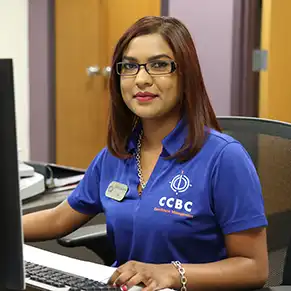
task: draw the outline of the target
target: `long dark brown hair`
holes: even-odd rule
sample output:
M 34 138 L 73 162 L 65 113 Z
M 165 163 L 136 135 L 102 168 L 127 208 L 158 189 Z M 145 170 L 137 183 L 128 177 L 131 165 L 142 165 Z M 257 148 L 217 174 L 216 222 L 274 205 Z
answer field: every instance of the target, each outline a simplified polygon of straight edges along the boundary
M 131 135 L 137 119 L 136 115 L 127 107 L 122 98 L 120 86 L 120 77 L 116 71 L 116 64 L 122 60 L 123 54 L 131 40 L 136 37 L 155 33 L 159 33 L 168 44 L 172 50 L 178 67 L 178 81 L 180 94 L 182 101 L 182 113 L 188 124 L 188 135 L 182 148 L 169 158 L 175 158 L 181 162 L 189 160 L 197 154 L 202 147 L 206 136 L 205 128 L 212 128 L 221 131 L 207 93 L 203 79 L 194 43 L 188 30 L 183 23 L 172 17 L 166 17 L 148 16 L 140 19 L 131 26 L 123 35 L 119 40 L 115 48 L 112 61 L 112 70 L 110 78 L 110 88 L 111 100 L 109 116 L 108 134 L 107 141 L 109 151 L 115 156 L 122 158 L 127 158 L 131 156 L 127 149 L 128 140 Z

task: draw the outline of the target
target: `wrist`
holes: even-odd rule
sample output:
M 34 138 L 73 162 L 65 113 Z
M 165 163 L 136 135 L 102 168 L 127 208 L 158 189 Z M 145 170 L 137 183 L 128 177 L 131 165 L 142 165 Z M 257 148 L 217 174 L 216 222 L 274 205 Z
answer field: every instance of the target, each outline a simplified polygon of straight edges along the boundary
M 173 261 L 171 262 L 176 272 L 179 276 L 179 288 L 175 287 L 175 289 L 178 289 L 182 291 L 187 291 L 187 280 L 184 267 L 182 265 L 179 261 Z
M 181 286 L 182 288 L 181 281 L 181 277 L 179 272 L 176 267 L 175 267 L 173 263 L 169 264 L 168 265 L 169 272 L 168 272 L 170 279 L 171 282 L 169 288 L 176 290 L 180 290 Z

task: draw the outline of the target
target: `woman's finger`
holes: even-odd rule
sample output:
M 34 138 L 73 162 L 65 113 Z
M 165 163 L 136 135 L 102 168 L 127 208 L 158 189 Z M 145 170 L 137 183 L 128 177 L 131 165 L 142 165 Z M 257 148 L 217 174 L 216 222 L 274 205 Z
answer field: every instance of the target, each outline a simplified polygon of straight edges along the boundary
M 143 283 L 143 278 L 141 274 L 138 273 L 136 274 L 129 279 L 125 284 L 126 285 L 128 289 L 134 286 L 139 285 L 142 283 Z
M 130 279 L 136 275 L 136 273 L 132 270 L 127 270 L 125 271 L 118 276 L 113 283 L 113 284 L 117 284 L 115 285 L 120 286 L 126 284 Z
M 115 271 L 110 278 L 108 282 L 108 284 L 112 285 L 115 281 L 120 275 L 121 274 L 119 270 L 118 269 L 116 270 Z

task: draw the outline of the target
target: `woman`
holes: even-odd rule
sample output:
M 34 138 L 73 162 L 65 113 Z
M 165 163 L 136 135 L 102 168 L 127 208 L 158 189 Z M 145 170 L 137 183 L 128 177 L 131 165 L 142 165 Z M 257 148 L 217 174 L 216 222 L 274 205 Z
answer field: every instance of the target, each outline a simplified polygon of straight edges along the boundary
M 106 216 L 108 237 L 116 251 L 116 271 L 110 280 L 112 284 L 120 285 L 125 289 L 140 283 L 146 285 L 145 290 L 154 290 L 163 288 L 205 290 L 248 288 L 257 288 L 263 286 L 268 274 L 268 264 L 265 228 L 267 224 L 259 180 L 250 158 L 240 143 L 221 132 L 206 91 L 193 41 L 188 31 L 179 20 L 169 17 L 143 17 L 127 30 L 117 44 L 113 57 L 110 81 L 111 103 L 108 137 L 108 146 L 98 154 L 89 167 L 84 178 L 65 202 L 53 209 L 24 217 L 24 234 L 26 240 L 41 240 L 61 236 L 74 230 L 100 212 L 104 212 Z

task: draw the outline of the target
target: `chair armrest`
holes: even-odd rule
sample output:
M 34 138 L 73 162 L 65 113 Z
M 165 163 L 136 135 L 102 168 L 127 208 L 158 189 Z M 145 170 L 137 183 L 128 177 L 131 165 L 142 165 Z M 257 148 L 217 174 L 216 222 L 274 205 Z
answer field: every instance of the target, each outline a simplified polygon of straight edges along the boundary
M 68 235 L 58 239 L 57 242 L 61 245 L 65 247 L 85 247 L 93 252 L 103 261 L 105 265 L 110 266 L 114 263 L 115 259 L 115 251 L 112 247 L 110 242 L 108 241 L 106 228 L 106 224 L 97 224 L 95 225 L 82 227 Z
M 82 227 L 71 233 L 57 240 L 60 245 L 67 247 L 73 247 L 86 246 L 99 239 L 107 237 L 106 224 L 97 224 L 99 225 L 95 225 Z

